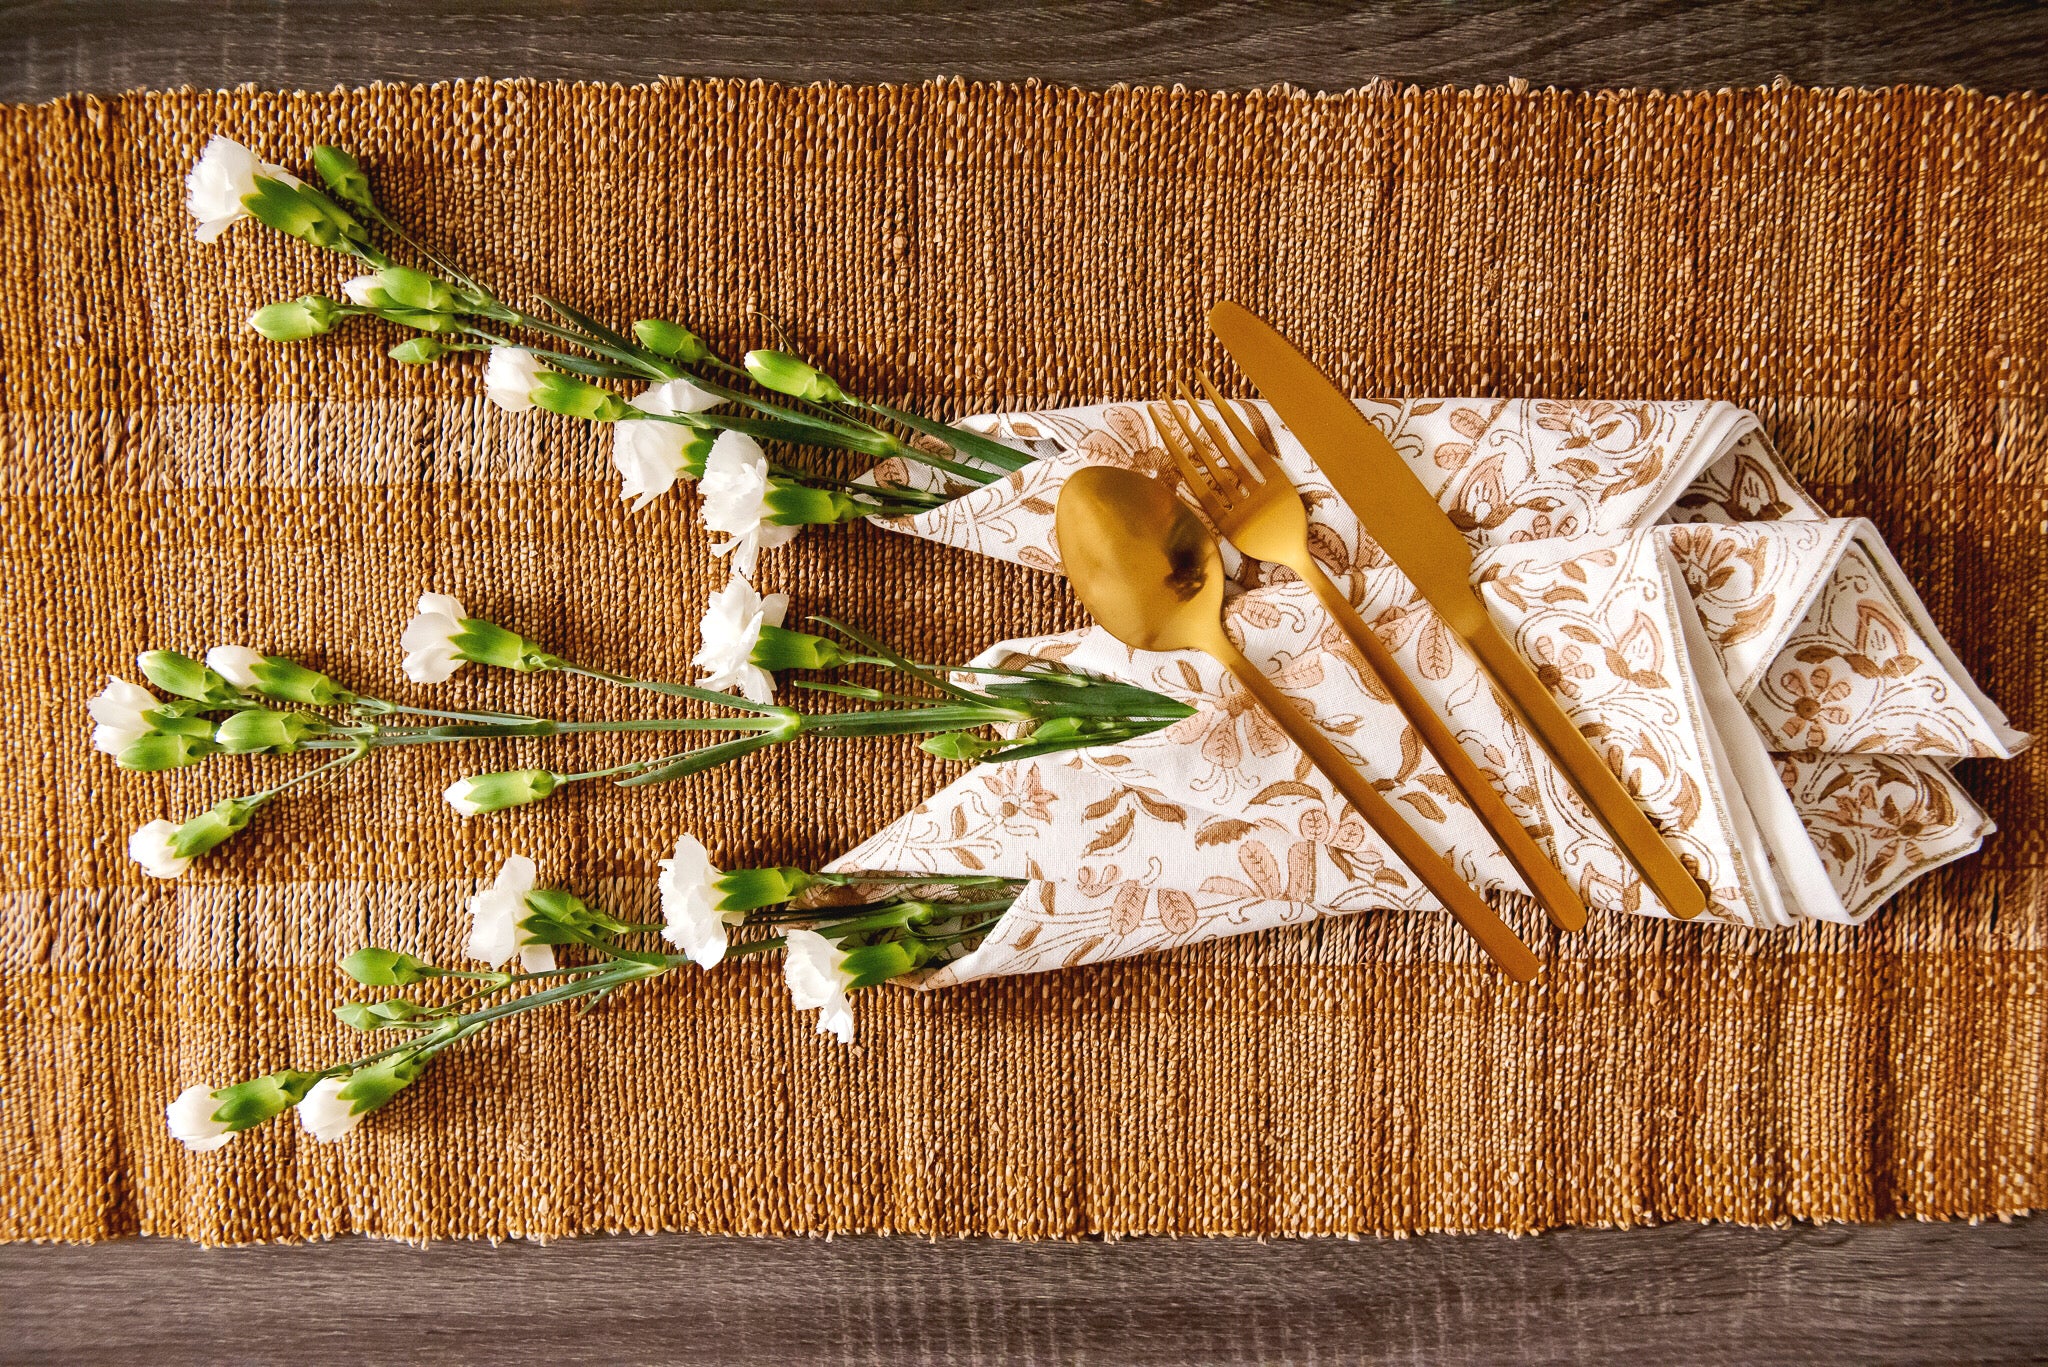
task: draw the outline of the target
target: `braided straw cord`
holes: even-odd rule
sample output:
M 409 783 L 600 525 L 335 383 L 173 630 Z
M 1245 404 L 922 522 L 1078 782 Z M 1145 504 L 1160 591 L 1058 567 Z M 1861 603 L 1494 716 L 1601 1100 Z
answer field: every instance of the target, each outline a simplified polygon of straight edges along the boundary
M 243 790 L 233 762 L 140 778 L 87 751 L 84 701 L 140 648 L 252 643 L 402 699 L 395 637 L 414 597 L 437 589 L 574 657 L 635 673 L 686 678 L 697 615 L 722 578 L 686 491 L 627 516 L 598 431 L 484 405 L 474 363 L 402 371 L 366 327 L 293 348 L 263 344 L 241 322 L 261 302 L 338 284 L 344 263 L 248 225 L 203 249 L 181 211 L 182 174 L 214 130 L 296 167 L 314 140 L 359 151 L 389 205 L 520 298 L 547 293 L 616 320 L 668 312 L 731 348 L 783 335 L 860 390 L 944 414 L 1150 395 L 1188 362 L 1229 375 L 1200 318 L 1223 295 L 1275 317 L 1354 392 L 1731 398 L 1757 409 L 1800 476 L 1834 513 L 1876 518 L 1967 664 L 2022 725 L 2038 726 L 2048 663 L 2048 102 L 1943 92 L 1778 89 L 1689 96 L 1368 89 L 1343 97 L 959 86 L 791 89 L 714 81 L 632 89 L 484 83 L 318 95 L 172 93 L 0 109 L 0 545 L 0 809 L 0 1238 L 92 1239 L 139 1232 L 238 1242 L 368 1231 L 416 1239 L 617 1230 L 1296 1233 L 2007 1214 L 2048 1203 L 2048 964 L 2043 866 L 2048 750 L 1962 772 L 2004 828 L 1979 858 L 1921 881 L 1864 931 L 1815 926 L 1769 936 L 1631 920 L 1563 939 L 1516 911 L 1548 972 L 1523 990 L 1486 971 L 1446 917 L 1360 917 L 1148 960 L 932 994 L 866 993 L 857 1047 L 833 1047 L 790 1010 L 772 964 L 673 975 L 582 1020 L 530 1018 L 450 1057 L 342 1145 L 315 1147 L 286 1117 L 212 1156 L 187 1156 L 166 1133 L 161 1107 L 179 1088 L 339 1056 L 337 957 L 368 941 L 457 956 L 466 894 L 514 850 L 536 857 L 544 879 L 651 914 L 653 862 L 688 828 L 724 863 L 822 860 L 938 788 L 950 770 L 901 742 L 798 746 L 640 794 L 583 787 L 538 808 L 459 824 L 433 795 L 457 774 L 537 760 L 542 749 L 398 754 L 276 808 L 178 884 L 148 884 L 122 852 L 128 830 Z M 766 556 L 764 585 L 938 659 L 1082 620 L 1060 581 L 859 527 Z M 617 702 L 586 685 L 469 670 L 435 696 L 606 715 Z M 589 769 L 645 750 L 607 736 L 577 743 Z

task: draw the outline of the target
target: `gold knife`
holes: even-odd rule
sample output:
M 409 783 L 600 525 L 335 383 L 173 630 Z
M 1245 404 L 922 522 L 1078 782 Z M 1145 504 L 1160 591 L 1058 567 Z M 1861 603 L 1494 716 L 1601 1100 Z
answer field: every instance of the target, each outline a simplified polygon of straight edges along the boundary
M 1474 655 L 1668 911 L 1685 920 L 1705 909 L 1706 893 L 1492 619 L 1471 584 L 1472 549 L 1451 520 L 1377 427 L 1311 362 L 1267 323 L 1238 304 L 1223 300 L 1209 311 L 1208 324 L 1245 375 L 1254 383 L 1373 538 Z

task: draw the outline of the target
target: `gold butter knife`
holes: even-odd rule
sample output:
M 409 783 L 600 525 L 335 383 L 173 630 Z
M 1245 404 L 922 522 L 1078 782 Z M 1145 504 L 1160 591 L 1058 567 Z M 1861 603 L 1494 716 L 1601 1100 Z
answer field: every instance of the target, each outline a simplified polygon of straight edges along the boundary
M 1501 634 L 1471 583 L 1472 551 L 1462 534 L 1386 438 L 1312 362 L 1262 319 L 1235 303 L 1223 300 L 1209 311 L 1209 325 L 1242 371 L 1253 382 L 1373 538 L 1474 655 L 1668 911 L 1684 920 L 1700 914 L 1707 895 L 1512 644 Z

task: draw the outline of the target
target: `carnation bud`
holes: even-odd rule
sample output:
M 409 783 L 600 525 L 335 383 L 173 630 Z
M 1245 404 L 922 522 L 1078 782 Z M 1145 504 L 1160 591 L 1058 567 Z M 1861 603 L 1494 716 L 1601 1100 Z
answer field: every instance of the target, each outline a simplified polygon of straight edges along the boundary
M 816 635 L 763 624 L 749 658 L 751 663 L 772 673 L 790 669 L 807 670 L 828 670 L 840 667 L 848 658 L 847 652 L 834 642 Z
M 371 945 L 354 952 L 341 961 L 341 969 L 356 982 L 368 986 L 403 986 L 430 980 L 442 976 L 442 970 L 410 954 Z
M 211 851 L 245 827 L 257 804 L 243 799 L 228 799 L 182 825 L 169 839 L 170 852 L 178 858 L 192 859 Z
M 311 154 L 314 170 L 336 199 L 350 206 L 367 211 L 375 209 L 367 179 L 357 159 L 342 149 L 328 145 L 316 145 Z
M 257 691 L 270 698 L 321 707 L 349 703 L 354 695 L 343 689 L 328 676 L 285 657 L 268 656 L 248 666 Z
M 602 422 L 613 422 L 637 413 L 629 403 L 619 395 L 574 376 L 554 371 L 544 371 L 535 378 L 529 397 L 534 406 L 560 415 Z
M 149 681 L 166 692 L 199 702 L 228 701 L 235 697 L 235 690 L 223 677 L 195 659 L 174 651 L 154 650 L 137 655 L 137 666 Z
M 548 770 L 523 769 L 473 776 L 461 779 L 444 791 L 444 799 L 464 817 L 507 809 L 541 800 L 552 794 L 559 782 L 558 776 Z
M 294 342 L 329 332 L 340 316 L 338 303 L 323 296 L 309 294 L 294 300 L 273 303 L 255 312 L 248 320 L 250 327 L 268 340 L 275 342 Z
M 222 722 L 215 733 L 215 738 L 223 750 L 231 754 L 247 754 L 267 751 L 282 754 L 293 753 L 307 736 L 326 732 L 329 728 L 325 721 L 306 712 L 283 712 L 260 708 L 247 708 Z
M 424 365 L 437 361 L 450 352 L 449 347 L 429 337 L 422 336 L 413 338 L 390 347 L 387 354 L 394 360 L 407 365 Z
M 694 364 L 709 355 L 709 349 L 701 339 L 687 327 L 671 321 L 655 319 L 643 319 L 634 323 L 632 331 L 643 346 L 656 354 L 688 364 Z
M 762 349 L 748 352 L 743 359 L 744 367 L 756 382 L 766 389 L 800 399 L 823 403 L 843 402 L 847 397 L 837 382 L 800 358 L 780 351 Z
M 135 772 L 158 772 L 197 763 L 218 752 L 220 748 L 208 739 L 192 735 L 153 733 L 130 742 L 116 757 L 116 763 L 121 768 Z

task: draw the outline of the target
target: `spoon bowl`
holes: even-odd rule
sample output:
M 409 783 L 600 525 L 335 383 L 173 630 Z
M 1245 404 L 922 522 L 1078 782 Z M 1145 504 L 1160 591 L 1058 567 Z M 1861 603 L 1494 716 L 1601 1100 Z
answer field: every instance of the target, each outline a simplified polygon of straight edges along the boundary
M 1132 470 L 1091 465 L 1073 473 L 1065 483 L 1056 510 L 1056 535 L 1065 573 L 1079 598 L 1102 627 L 1127 645 L 1148 650 L 1196 649 L 1211 654 L 1222 635 L 1220 620 L 1224 582 L 1219 548 L 1213 536 L 1174 492 L 1170 483 Z

